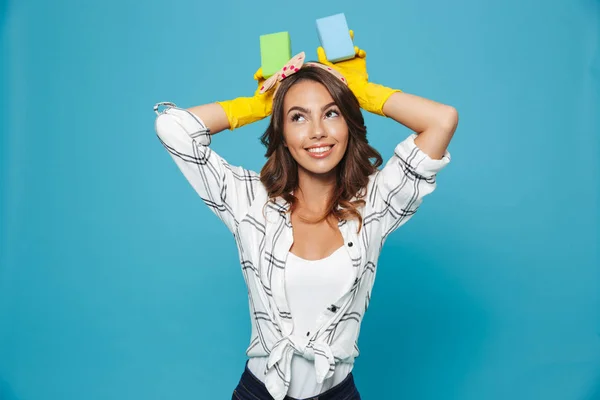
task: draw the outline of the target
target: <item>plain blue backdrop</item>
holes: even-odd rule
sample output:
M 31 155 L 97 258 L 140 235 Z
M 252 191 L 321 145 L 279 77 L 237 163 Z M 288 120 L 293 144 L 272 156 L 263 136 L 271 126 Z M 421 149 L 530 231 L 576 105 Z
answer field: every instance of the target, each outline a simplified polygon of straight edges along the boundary
M 229 399 L 243 369 L 250 332 L 247 297 L 233 238 L 189 186 L 155 136 L 153 104 L 169 100 L 183 107 L 249 95 L 256 89 L 252 77 L 260 62 L 258 35 L 289 30 L 294 53 L 305 50 L 309 59 L 316 59 L 316 19 L 343 11 L 355 33 L 355 43 L 366 50 L 371 80 L 457 107 L 461 122 L 449 149 L 454 160 L 438 177 L 438 187 L 411 221 L 388 239 L 380 260 L 371 306 L 363 323 L 355 369 L 356 382 L 364 399 L 481 400 L 600 399 L 599 237 L 600 141 L 600 2 L 596 0 L 423 1 L 419 0 L 364 2 L 306 0 L 301 2 L 247 1 L 64 1 L 0 0 L 1 54 L 0 400 Z M 266 126 L 266 120 L 233 132 L 225 131 L 213 137 L 213 148 L 230 162 L 260 171 L 265 153 L 258 139 Z M 366 114 L 370 140 L 386 159 L 410 132 L 392 121 Z

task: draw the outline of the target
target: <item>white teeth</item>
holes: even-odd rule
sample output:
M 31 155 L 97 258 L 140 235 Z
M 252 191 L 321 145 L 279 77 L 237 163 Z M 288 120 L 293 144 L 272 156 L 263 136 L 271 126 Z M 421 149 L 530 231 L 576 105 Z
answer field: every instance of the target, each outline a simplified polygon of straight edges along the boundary
M 314 153 L 321 153 L 329 151 L 332 147 L 333 146 L 328 146 L 324 147 L 312 148 L 308 149 L 309 152 Z

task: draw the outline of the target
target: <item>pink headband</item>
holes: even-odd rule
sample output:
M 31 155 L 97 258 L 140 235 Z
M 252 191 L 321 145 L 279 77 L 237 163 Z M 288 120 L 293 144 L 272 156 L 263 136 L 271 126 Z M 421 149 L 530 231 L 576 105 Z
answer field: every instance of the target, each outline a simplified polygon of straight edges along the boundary
M 295 56 L 280 70 L 265 81 L 259 92 L 261 95 L 271 89 L 284 79 L 289 76 L 297 72 L 304 65 L 308 65 L 321 68 L 331 73 L 347 85 L 346 79 L 336 70 L 323 64 L 311 62 L 304 64 L 305 57 L 305 53 L 301 52 Z

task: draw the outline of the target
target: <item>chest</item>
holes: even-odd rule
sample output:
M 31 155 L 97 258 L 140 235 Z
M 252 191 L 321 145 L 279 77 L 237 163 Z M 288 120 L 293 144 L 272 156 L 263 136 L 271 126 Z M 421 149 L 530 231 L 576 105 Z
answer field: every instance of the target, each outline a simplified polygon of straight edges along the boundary
M 292 214 L 291 219 L 293 242 L 290 251 L 297 256 L 306 260 L 319 260 L 329 256 L 342 246 L 344 245 L 344 239 L 336 221 L 331 218 L 327 220 L 316 223 L 307 222 L 298 216 Z
M 344 245 L 352 259 L 353 266 L 358 267 L 365 258 L 369 245 L 374 245 L 373 249 L 379 246 L 369 238 L 368 232 L 363 228 L 358 235 L 358 221 L 351 219 L 342 221 L 338 221 L 334 224 L 315 225 L 296 220 L 292 213 L 288 213 L 282 208 L 267 202 L 265 206 L 254 205 L 251 211 L 240 223 L 235 236 L 242 263 L 248 268 L 271 276 L 273 268 L 277 269 L 284 268 L 287 257 L 290 251 L 297 256 L 307 260 L 316 260 L 324 258 Z

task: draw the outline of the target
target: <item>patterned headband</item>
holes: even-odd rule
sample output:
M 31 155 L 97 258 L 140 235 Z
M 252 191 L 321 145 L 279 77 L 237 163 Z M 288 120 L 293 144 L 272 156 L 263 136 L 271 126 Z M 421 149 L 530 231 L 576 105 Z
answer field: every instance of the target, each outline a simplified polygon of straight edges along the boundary
M 312 62 L 304 63 L 305 59 L 305 53 L 301 52 L 295 56 L 277 72 L 266 80 L 258 93 L 262 94 L 270 90 L 285 78 L 297 72 L 304 65 L 309 65 L 323 69 L 331 73 L 345 84 L 347 85 L 346 79 L 339 72 L 332 68 L 322 64 Z M 276 87 L 275 92 L 278 91 Z

